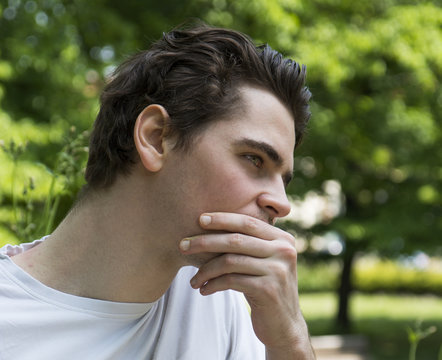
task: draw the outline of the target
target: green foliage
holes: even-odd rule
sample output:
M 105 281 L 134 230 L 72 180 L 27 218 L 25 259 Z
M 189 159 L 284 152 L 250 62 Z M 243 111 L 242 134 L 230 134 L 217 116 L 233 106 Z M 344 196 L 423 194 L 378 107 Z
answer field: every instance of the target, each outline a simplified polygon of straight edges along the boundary
M 298 285 L 300 293 L 334 291 L 336 290 L 339 282 L 339 276 L 340 266 L 338 262 L 318 262 L 314 264 L 311 264 L 300 261 L 298 264 Z
M 367 292 L 384 292 L 395 293 L 402 292 L 420 294 L 429 293 L 437 295 L 442 295 L 442 271 L 435 266 L 433 269 L 422 270 L 407 266 L 401 265 L 395 262 L 386 260 L 382 261 L 372 260 L 366 260 L 358 263 L 355 267 L 353 281 L 354 286 L 358 291 Z
M 87 131 L 76 135 L 76 128 L 71 128 L 70 134 L 65 140 L 65 144 L 61 152 L 57 154 L 57 158 L 54 169 L 50 169 L 41 163 L 39 170 L 45 173 L 43 179 L 49 183 L 47 188 L 42 189 L 40 181 L 36 181 L 34 176 L 29 176 L 26 182 L 22 182 L 23 176 L 18 176 L 22 156 L 26 155 L 26 150 L 24 146 L 15 144 L 11 139 L 9 144 L 0 143 L 2 149 L 12 163 L 10 186 L 11 207 L 3 206 L 0 216 L 0 226 L 9 230 L 10 236 L 5 236 L 1 243 L 24 241 L 31 241 L 51 232 L 54 228 L 56 216 L 63 196 L 72 196 L 83 182 L 83 169 L 87 152 L 86 141 L 88 136 Z M 25 165 L 27 172 L 32 171 L 30 167 Z
M 398 261 L 388 260 L 382 260 L 371 257 L 365 257 L 357 261 L 354 268 L 353 277 L 352 281 L 354 290 L 363 293 L 390 293 L 425 294 L 442 295 L 442 272 L 440 269 L 440 260 L 433 260 L 435 264 L 426 269 L 419 269 L 415 267 L 407 266 Z M 299 289 L 301 293 L 305 293 L 329 291 L 336 291 L 339 283 L 340 263 L 337 261 L 332 261 L 311 263 L 307 263 L 300 261 L 298 265 Z
M 441 136 L 441 103 L 442 95 L 440 83 L 442 72 L 440 56 L 442 39 L 442 10 L 434 4 L 396 1 L 386 2 L 375 1 L 365 5 L 345 2 L 312 1 L 306 14 L 308 22 L 303 25 L 294 46 L 302 60 L 309 65 L 309 83 L 314 95 L 315 103 L 310 133 L 298 156 L 311 156 L 315 169 L 314 173 L 299 167 L 300 176 L 289 190 L 299 193 L 320 185 L 325 179 L 336 179 L 341 183 L 345 198 L 346 213 L 326 227 L 338 231 L 346 241 L 365 242 L 364 247 L 382 249 L 386 255 L 416 249 L 438 249 L 442 226 L 441 219 L 442 154 L 440 150 Z

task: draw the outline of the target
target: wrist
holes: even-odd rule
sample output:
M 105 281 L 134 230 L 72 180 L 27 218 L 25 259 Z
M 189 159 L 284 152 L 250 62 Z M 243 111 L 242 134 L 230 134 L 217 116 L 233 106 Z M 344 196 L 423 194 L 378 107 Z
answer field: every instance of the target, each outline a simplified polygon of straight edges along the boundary
M 277 360 L 282 359 L 286 360 L 290 359 L 303 360 L 315 360 L 316 358 L 314 351 L 311 344 L 307 326 L 302 316 L 300 316 L 301 321 L 298 320 L 297 325 L 291 340 L 283 344 L 275 346 L 266 346 L 266 360 Z
M 280 347 L 266 347 L 266 360 L 291 360 L 289 359 L 298 360 L 315 360 L 316 358 L 315 354 L 310 342 L 309 338 L 292 343 L 288 346 Z

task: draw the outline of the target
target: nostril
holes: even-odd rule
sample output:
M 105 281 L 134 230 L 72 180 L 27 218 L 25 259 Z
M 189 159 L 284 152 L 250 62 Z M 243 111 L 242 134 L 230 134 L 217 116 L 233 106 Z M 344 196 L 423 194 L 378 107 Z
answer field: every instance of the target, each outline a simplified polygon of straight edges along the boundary
M 279 213 L 275 207 L 269 205 L 265 207 L 270 210 L 271 210 L 271 212 L 275 215 L 271 217 L 273 217 L 277 216 Z

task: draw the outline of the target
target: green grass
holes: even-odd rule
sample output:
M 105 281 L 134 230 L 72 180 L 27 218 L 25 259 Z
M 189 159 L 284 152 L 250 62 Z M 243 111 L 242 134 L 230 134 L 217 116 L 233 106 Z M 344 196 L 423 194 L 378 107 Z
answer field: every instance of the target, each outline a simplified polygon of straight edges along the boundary
M 434 296 L 377 295 L 354 294 L 351 300 L 351 313 L 353 321 L 351 333 L 363 334 L 369 337 L 372 360 L 407 360 L 409 347 L 407 331 L 407 326 L 412 327 L 418 318 L 423 321 L 423 328 L 434 325 L 438 328 L 436 333 L 421 341 L 417 351 L 417 360 L 437 360 L 439 350 L 442 344 L 442 299 Z M 334 320 L 337 304 L 337 297 L 331 293 L 317 293 L 315 294 L 302 294 L 300 300 L 302 309 L 312 335 L 322 335 L 335 333 Z

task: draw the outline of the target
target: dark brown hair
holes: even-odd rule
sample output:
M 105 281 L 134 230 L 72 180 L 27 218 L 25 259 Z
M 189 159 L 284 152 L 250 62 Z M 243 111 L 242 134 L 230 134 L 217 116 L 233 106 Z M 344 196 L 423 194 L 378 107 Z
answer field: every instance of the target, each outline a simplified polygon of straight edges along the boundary
M 238 95 L 238 86 L 248 84 L 258 86 L 270 91 L 280 99 L 292 113 L 295 121 L 296 137 L 296 146 L 300 145 L 310 114 L 308 102 L 311 96 L 309 91 L 305 86 L 305 66 L 300 67 L 295 61 L 287 59 L 267 45 L 256 47 L 249 37 L 236 31 L 200 25 L 190 29 L 172 31 L 166 34 L 148 50 L 141 52 L 130 58 L 118 67 L 101 95 L 101 107 L 94 126 L 90 141 L 90 152 L 86 172 L 86 180 L 90 188 L 107 187 L 113 183 L 117 174 L 128 174 L 132 165 L 138 161 L 133 138 L 134 124 L 140 112 L 149 104 L 158 104 L 163 106 L 169 114 L 168 135 L 177 138 L 176 149 L 188 150 L 195 134 L 211 121 L 225 117 L 228 108 L 240 104 L 241 99 Z

